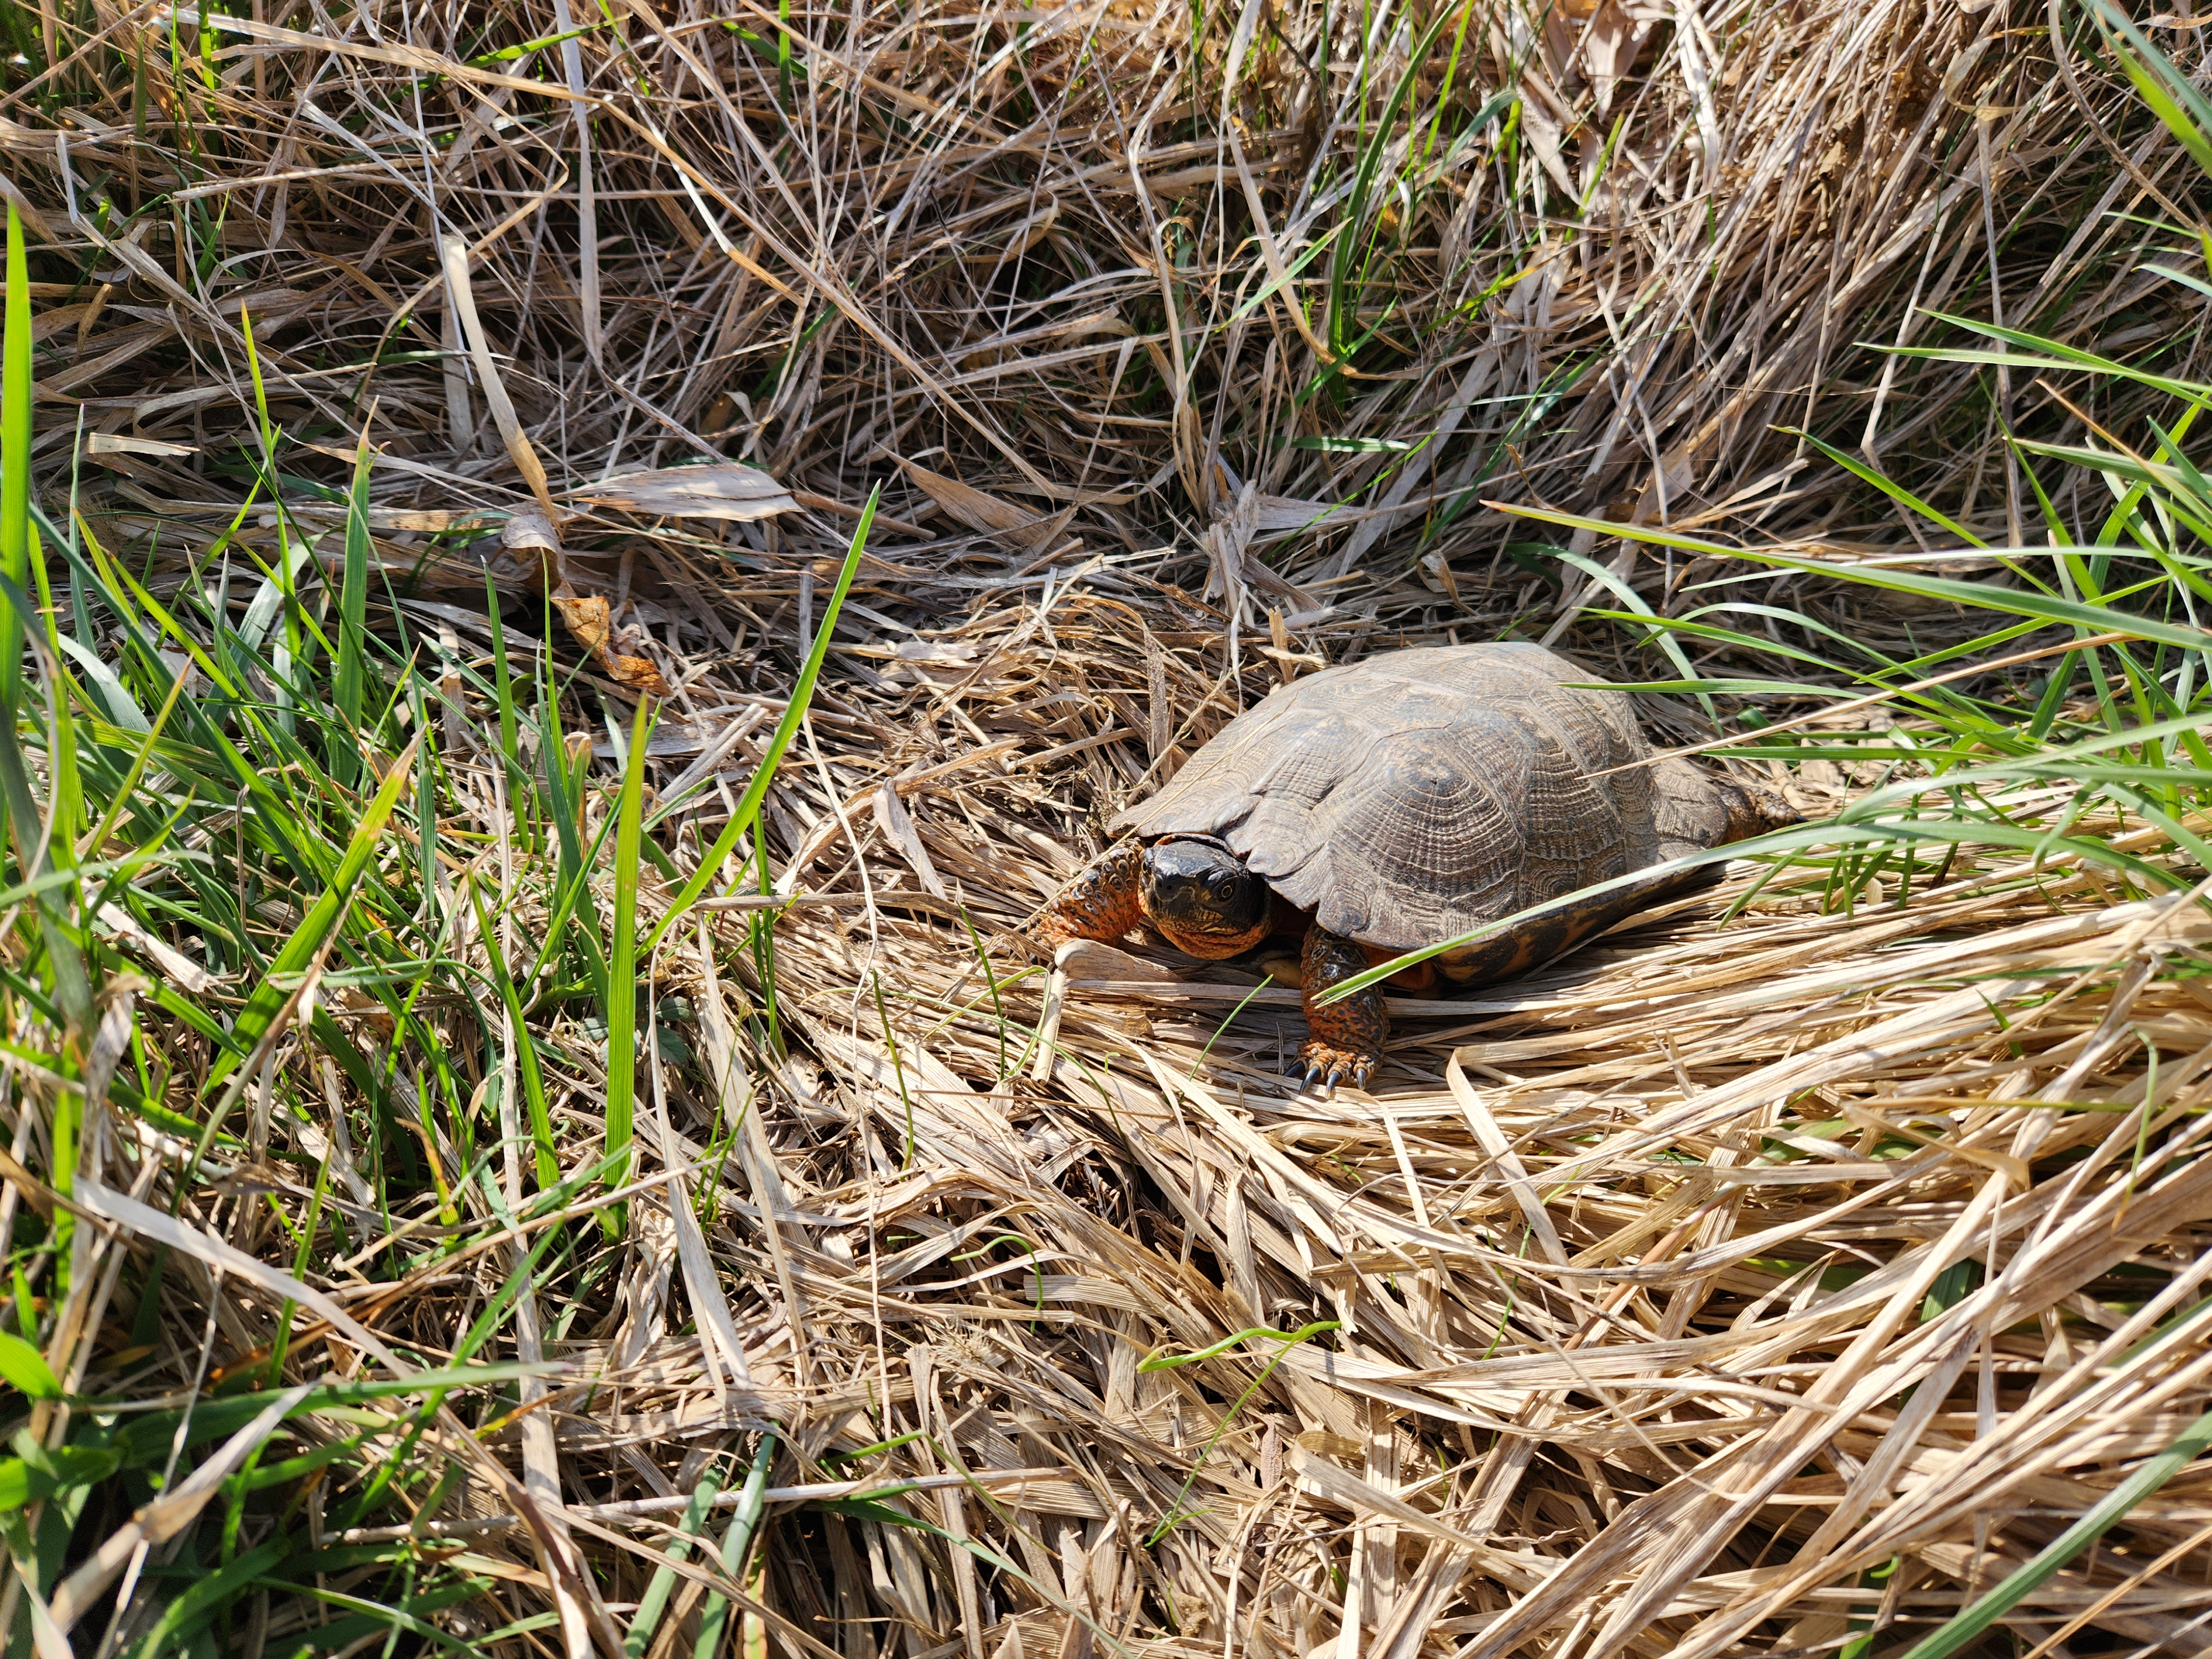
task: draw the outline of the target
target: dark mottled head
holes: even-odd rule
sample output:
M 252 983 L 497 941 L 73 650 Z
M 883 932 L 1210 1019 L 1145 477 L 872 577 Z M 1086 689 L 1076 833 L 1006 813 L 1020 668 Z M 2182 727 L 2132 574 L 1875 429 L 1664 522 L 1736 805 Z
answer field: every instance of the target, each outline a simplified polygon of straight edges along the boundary
M 1142 864 L 1141 901 L 1146 915 L 1169 941 L 1192 956 L 1212 959 L 1230 957 L 1255 946 L 1267 935 L 1272 899 L 1270 888 L 1223 842 L 1210 836 L 1177 836 L 1158 842 L 1146 849 Z

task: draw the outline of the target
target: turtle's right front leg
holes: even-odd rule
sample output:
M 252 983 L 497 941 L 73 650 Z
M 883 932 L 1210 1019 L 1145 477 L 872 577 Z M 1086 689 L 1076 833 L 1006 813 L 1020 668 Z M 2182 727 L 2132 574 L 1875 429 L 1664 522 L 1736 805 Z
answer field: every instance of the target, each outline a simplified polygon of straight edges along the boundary
M 1045 908 L 1032 933 L 1049 951 L 1076 939 L 1113 941 L 1136 929 L 1143 921 L 1140 878 L 1143 848 L 1139 842 L 1129 840 L 1114 848 L 1101 860 L 1071 880 Z
M 1365 951 L 1353 941 L 1316 926 L 1308 930 L 1301 955 L 1302 989 L 1310 1035 L 1300 1053 L 1305 1084 L 1319 1082 L 1330 1092 L 1339 1080 L 1348 1080 L 1362 1089 L 1382 1060 L 1382 1047 L 1388 1032 L 1388 1018 L 1380 987 L 1375 985 L 1322 1007 L 1316 1000 L 1333 988 L 1365 971 L 1370 966 Z

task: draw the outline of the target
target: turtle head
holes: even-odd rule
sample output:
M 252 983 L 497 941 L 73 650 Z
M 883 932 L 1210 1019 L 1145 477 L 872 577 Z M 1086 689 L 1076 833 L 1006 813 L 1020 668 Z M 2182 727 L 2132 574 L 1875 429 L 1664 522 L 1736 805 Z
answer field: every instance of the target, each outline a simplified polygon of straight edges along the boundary
M 1272 907 L 1272 890 L 1224 842 L 1211 836 L 1176 835 L 1146 848 L 1141 866 L 1141 903 L 1146 915 L 1170 943 L 1192 956 L 1210 959 L 1230 958 L 1254 947 L 1267 936 Z

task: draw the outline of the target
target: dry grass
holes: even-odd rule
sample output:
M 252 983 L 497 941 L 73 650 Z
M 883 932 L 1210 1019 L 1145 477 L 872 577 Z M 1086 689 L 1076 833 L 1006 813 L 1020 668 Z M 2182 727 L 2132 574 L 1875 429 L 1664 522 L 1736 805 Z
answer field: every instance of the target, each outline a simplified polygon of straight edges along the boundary
M 15 1406 L 27 1468 L 114 1407 L 215 1412 L 193 1484 L 92 1483 L 29 1514 L 0 1608 L 27 1651 L 486 1650 L 864 1659 L 1092 1659 L 1140 1649 L 1307 1659 L 1891 1652 L 1947 1621 L 2172 1443 L 2212 1398 L 2203 1340 L 2212 932 L 2172 823 L 2098 823 L 2136 874 L 1994 847 L 1753 870 L 1534 979 L 1447 1002 L 1405 1003 L 1376 1093 L 1294 1093 L 1295 996 L 1230 970 L 1091 950 L 1054 981 L 1019 931 L 1127 801 L 1281 677 L 1402 642 L 1553 635 L 1618 679 L 1664 672 L 1583 603 L 1681 611 L 1731 566 L 1577 534 L 1560 556 L 1488 498 L 1836 554 L 1914 546 L 1923 530 L 1778 427 L 1809 427 L 2008 543 L 2038 515 L 2006 427 L 2067 442 L 2121 409 L 1975 368 L 1881 356 L 1942 310 L 1999 319 L 2192 373 L 2194 322 L 2138 264 L 2192 187 L 2185 154 L 2021 4 L 1512 9 L 862 9 L 242 5 L 224 17 L 94 2 L 97 17 L 21 7 L 0 137 L 40 283 L 39 483 L 246 688 L 155 758 L 193 857 L 131 876 L 95 1015 L 33 1065 L 52 1011 L 10 978 L 5 1252 L 24 1334 L 82 1401 Z M 240 630 L 259 578 L 306 538 L 301 602 L 343 611 L 347 471 L 362 437 L 378 452 L 356 546 L 382 675 L 360 721 L 376 774 L 422 765 L 335 950 L 285 979 L 269 967 L 319 890 L 246 837 L 269 805 L 207 757 L 286 693 Z M 1982 1650 L 2069 1656 L 2212 1649 L 2212 1477 L 2193 1466 L 2012 1607 Z M 625 915 L 655 927 L 767 755 L 862 499 L 886 494 L 806 717 L 734 865 L 637 966 L 635 1015 L 593 997 Z M 1779 574 L 1732 623 L 1826 651 L 1802 617 L 1904 658 L 1974 637 L 1959 611 Z M 327 1389 L 270 1441 L 281 1387 L 515 1360 L 428 1402 Z M 369 786 L 237 741 L 343 842 Z M 693 474 L 751 500 L 665 516 L 642 471 L 726 454 L 770 475 Z M 635 1029 L 637 1160 L 605 1194 L 610 1047 Z M 1789 784 L 1816 816 L 1881 780 L 1817 758 Z M 224 1030 L 272 985 L 283 1011 L 243 1066 Z M 641 858 L 613 856 L 623 775 L 648 787 Z M 637 687 L 666 690 L 644 766 L 623 762 Z M 1782 659 L 1691 643 L 1709 673 L 1773 673 Z M 2063 781 L 2009 805 L 2024 826 L 2065 819 Z M 1707 735 L 1689 703 L 1651 703 L 1656 734 Z M 54 1152 L 73 1098 L 90 1102 L 77 1161 Z M 520 1025 L 497 981 L 538 957 Z M 579 905 L 562 836 L 599 857 Z M 193 1577 L 259 1561 L 194 1604 Z M 78 634 L 124 663 L 106 612 Z

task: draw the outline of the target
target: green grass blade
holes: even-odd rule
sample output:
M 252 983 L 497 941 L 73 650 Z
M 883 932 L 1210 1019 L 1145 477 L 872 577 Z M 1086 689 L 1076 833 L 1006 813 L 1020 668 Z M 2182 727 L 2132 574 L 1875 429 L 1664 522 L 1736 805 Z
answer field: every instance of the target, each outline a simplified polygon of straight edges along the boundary
M 633 1164 L 628 1153 L 633 1134 L 637 1060 L 635 1050 L 637 936 L 635 921 L 642 787 L 648 729 L 649 702 L 641 696 L 635 710 L 619 799 L 615 853 L 612 933 L 605 1010 L 607 1032 L 607 1094 L 605 1106 L 605 1150 L 617 1159 L 605 1178 L 610 1188 L 628 1184 Z M 619 1232 L 620 1218 L 611 1210 L 604 1218 L 611 1229 Z
M 731 1579 L 743 1585 L 747 1559 L 764 1504 L 762 1496 L 778 1443 L 775 1435 L 763 1435 L 740 1492 L 736 1511 L 723 1540 L 720 1556 L 723 1571 Z M 695 1659 L 716 1659 L 731 1603 L 720 1593 L 709 1593 L 702 1607 L 699 1632 L 694 1650 Z
M 49 865 L 64 868 L 75 862 L 77 777 L 65 698 L 57 684 L 50 699 L 57 725 L 56 752 L 48 758 L 52 795 L 49 815 L 42 826 L 17 734 L 22 695 L 21 661 L 25 617 L 31 608 L 26 591 L 37 538 L 33 526 L 29 486 L 33 390 L 27 261 L 20 215 L 11 198 L 7 209 L 4 325 L 0 325 L 0 779 L 22 878 L 35 880 Z M 55 1000 L 72 1023 L 81 1027 L 89 1017 L 91 996 L 80 950 L 58 890 L 41 890 L 38 904 Z M 57 1148 L 56 1180 L 65 1187 L 69 1176 Z
M 1374 185 L 1397 118 L 1427 62 L 1432 46 L 1451 21 L 1448 9 L 1432 19 L 1412 52 L 1359 157 L 1344 210 L 1343 234 L 1337 235 L 1331 251 L 1328 276 L 1328 313 L 1326 334 L 1330 348 L 1341 361 L 1358 350 L 1358 343 L 1348 342 L 1357 312 L 1347 294 L 1352 282 L 1352 263 L 1362 244 L 1359 231 L 1364 228 Z
M 724 828 L 645 944 L 648 953 L 706 890 L 757 817 L 780 760 L 799 727 L 825 656 L 839 611 L 854 579 L 882 490 L 879 485 L 872 489 L 854 531 L 836 583 L 824 609 L 810 651 L 756 774 Z
M 1926 313 L 1930 319 L 2042 356 L 2023 356 L 2008 352 L 1938 346 L 1886 348 L 1892 355 L 1938 361 L 2036 369 L 2081 370 L 2114 376 L 2166 392 L 2199 408 L 2212 404 L 2212 387 L 2160 374 L 2142 368 L 2027 331 L 1975 319 L 1931 311 Z
M 239 1558 L 210 1576 L 199 1577 L 165 1607 L 148 1633 L 128 1650 L 130 1659 L 151 1659 L 171 1638 L 189 1627 L 207 1622 L 216 1609 L 253 1579 L 272 1570 L 291 1553 L 295 1540 L 281 1532 L 276 1539 Z
M 472 886 L 469 893 L 475 909 L 479 937 L 511 1024 L 520 1080 L 529 1115 L 537 1173 L 541 1190 L 558 1184 L 560 1176 L 542 1069 L 526 1020 L 526 1012 L 494 928 L 483 909 L 480 898 Z
M 486 574 L 486 615 L 493 647 L 493 691 L 496 701 L 500 751 L 505 764 L 510 809 L 523 832 L 526 849 L 534 852 L 537 848 L 535 828 L 537 811 L 520 810 L 535 800 L 535 786 L 520 760 L 519 726 L 501 613 L 496 588 L 489 570 Z
M 2212 1446 L 2212 1413 L 2193 1423 L 2166 1451 L 2149 1461 L 2027 1562 L 1906 1652 L 1903 1659 L 1948 1659 L 1978 1640 L 1988 1629 L 2143 1501 Z
M 1940 526 L 1977 549 L 1988 547 L 1986 541 L 1910 491 L 1893 483 L 1884 474 L 1810 433 L 1795 428 L 1776 428 L 1778 431 L 1808 442 L 1835 464 L 1870 484 L 1907 509 Z
M 20 1337 L 0 1332 L 0 1377 L 31 1400 L 54 1401 L 63 1398 L 63 1388 L 39 1349 Z
M 1582 570 L 1591 583 L 1604 587 L 1627 606 L 1637 619 L 1647 624 L 1646 642 L 1656 643 L 1687 681 L 1698 678 L 1697 670 L 1677 641 L 1633 588 L 1606 566 L 1587 556 L 1565 549 L 1556 549 L 1556 556 Z M 1699 692 L 1698 698 L 1709 718 L 1718 718 L 1711 697 Z
M 27 265 L 21 218 L 12 198 L 7 205 L 5 265 L 4 341 L 0 343 L 0 573 L 21 588 L 27 585 L 30 532 L 29 470 L 33 424 L 33 362 Z M 22 617 L 10 605 L 0 623 L 0 708 L 12 720 L 17 700 Z
M 231 1032 L 237 1048 L 217 1056 L 210 1068 L 205 1091 L 216 1090 L 235 1069 L 240 1056 L 251 1053 L 297 987 L 283 982 L 296 980 L 320 954 L 334 933 L 344 908 L 367 869 L 400 793 L 413 779 L 416 741 L 390 767 L 378 790 L 363 810 L 331 883 L 313 902 L 240 1012 Z
M 40 878 L 71 868 L 75 862 L 75 839 L 66 825 L 49 825 L 38 810 L 30 768 L 24 757 L 13 704 L 0 709 L 0 800 L 5 800 L 9 834 L 15 845 L 20 873 L 34 886 L 52 993 L 56 1004 L 71 1024 L 81 1029 L 90 1020 L 91 994 L 78 936 L 63 898 L 68 880 L 49 884 Z M 0 578 L 0 603 L 19 617 L 33 609 L 20 586 Z M 21 651 L 21 630 L 13 635 L 13 647 Z M 20 696 L 22 684 L 18 676 L 15 688 Z M 67 1176 L 58 1169 L 57 1178 L 65 1182 Z
M 673 1565 L 664 1565 L 655 1571 L 624 1639 L 624 1652 L 628 1659 L 644 1659 L 674 1589 L 678 1576 Z M 687 1560 L 718 1489 L 718 1479 L 711 1468 L 701 1479 L 679 1522 L 677 1537 L 670 1540 L 666 1550 L 672 1563 Z
M 374 456 L 364 435 L 357 446 L 355 472 L 349 497 L 343 548 L 340 623 L 332 694 L 344 728 L 331 736 L 330 769 L 341 783 L 352 784 L 361 776 L 360 743 L 367 677 L 366 650 L 366 611 L 369 560 L 372 546 L 368 521 L 370 475 Z
M 1992 611 L 2125 634 L 2144 640 L 2197 651 L 2205 647 L 2205 631 L 2062 598 L 1875 565 L 1830 562 L 1765 550 L 1735 548 L 1657 527 L 1596 520 L 1521 503 L 1492 502 L 1498 511 L 1565 526 L 1708 555 L 1718 558 L 1786 569 L 1936 599 Z M 2026 556 L 2097 550 L 2075 549 L 2012 550 Z
M 2091 0 L 2091 13 L 2101 34 L 2142 99 L 2208 175 L 2212 175 L 2212 106 L 2183 73 L 2112 0 Z
M 550 650 L 542 654 L 544 670 L 540 689 L 540 748 L 548 812 L 556 833 L 558 882 L 555 905 L 544 929 L 544 959 L 550 960 L 563 939 L 573 910 L 575 936 L 586 973 L 602 1002 L 605 1000 L 606 964 L 599 938 L 597 903 L 587 878 L 597 860 L 599 843 L 586 849 L 583 841 L 583 801 L 591 751 L 586 744 L 572 769 L 559 710 L 559 690 Z M 533 983 L 544 965 L 542 959 L 524 981 Z M 550 604 L 547 609 L 548 637 L 552 624 Z

